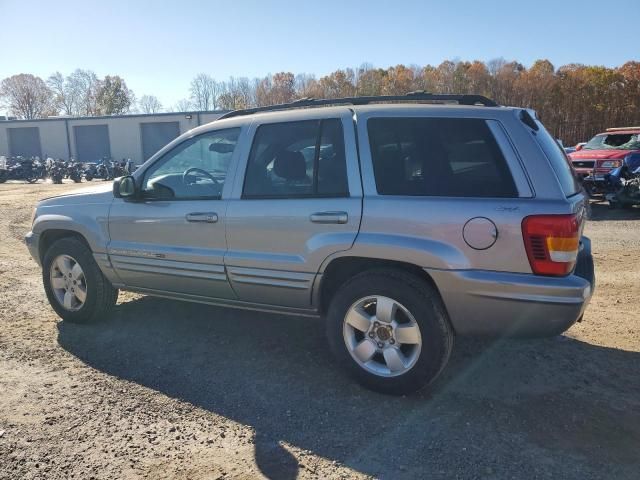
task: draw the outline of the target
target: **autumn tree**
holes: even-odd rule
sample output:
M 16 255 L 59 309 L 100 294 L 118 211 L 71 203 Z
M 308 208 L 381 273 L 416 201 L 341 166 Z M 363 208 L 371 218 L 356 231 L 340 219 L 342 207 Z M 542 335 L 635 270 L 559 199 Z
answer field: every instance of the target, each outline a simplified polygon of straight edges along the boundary
M 321 98 L 322 94 L 319 83 L 314 75 L 303 73 L 295 76 L 295 90 L 297 98 Z
M 271 84 L 270 99 L 270 103 L 274 104 L 287 103 L 292 101 L 295 97 L 295 77 L 293 73 L 289 72 L 280 72 L 273 75 Z
M 29 119 L 42 118 L 56 113 L 54 106 L 54 94 L 44 81 L 39 77 L 29 74 L 19 74 L 4 79 L 0 84 L 0 100 L 10 113 L 21 119 Z
M 114 115 L 126 113 L 135 102 L 135 98 L 133 92 L 127 88 L 125 81 L 120 76 L 107 76 L 100 83 L 96 98 L 98 112 L 102 115 Z
M 625 101 L 623 107 L 625 117 L 635 119 L 633 123 L 637 125 L 640 123 L 635 120 L 640 120 L 640 62 L 636 61 L 630 61 L 621 66 L 617 71 L 621 74 L 625 92 Z
M 401 95 L 417 90 L 435 93 L 480 94 L 494 99 L 498 104 L 533 108 L 554 136 L 561 138 L 568 144 L 584 140 L 607 127 L 640 124 L 640 62 L 630 61 L 618 68 L 612 68 L 571 64 L 556 67 L 547 59 L 538 59 L 528 68 L 516 61 L 497 58 L 486 62 L 478 61 L 445 60 L 438 65 L 397 65 L 386 68 L 378 68 L 366 63 L 355 69 L 338 69 L 320 78 L 308 73 L 277 72 L 260 78 L 230 77 L 225 81 L 218 81 L 206 73 L 199 74 L 190 82 L 190 99 L 184 99 L 168 109 L 174 111 L 209 110 L 220 108 L 230 110 L 285 103 L 302 98 L 332 98 L 358 96 Z M 66 77 L 57 72 L 50 76 L 46 86 L 55 109 L 69 115 L 93 115 L 106 112 L 127 111 L 126 101 L 116 105 L 116 100 L 129 95 L 117 95 L 117 91 L 132 92 L 114 85 L 105 91 L 105 83 L 116 84 L 119 77 L 107 77 L 101 82 L 93 72 L 79 69 Z M 144 112 L 158 112 L 161 106 L 149 95 L 140 98 L 139 107 Z M 108 109 L 103 105 L 105 98 L 110 99 Z M 98 92 L 102 103 L 98 105 Z
M 398 66 L 388 68 L 383 78 L 382 85 L 382 94 L 387 95 L 402 95 L 415 90 L 414 85 L 414 71 L 402 65 L 396 65 Z
M 382 69 L 368 68 L 365 66 L 360 68 L 356 87 L 358 96 L 370 96 L 381 95 L 385 84 L 386 71 Z
M 355 73 L 353 69 L 348 68 L 343 70 L 339 69 L 326 76 L 321 78 L 319 82 L 321 91 L 326 98 L 350 97 L 355 95 L 356 88 L 355 85 Z

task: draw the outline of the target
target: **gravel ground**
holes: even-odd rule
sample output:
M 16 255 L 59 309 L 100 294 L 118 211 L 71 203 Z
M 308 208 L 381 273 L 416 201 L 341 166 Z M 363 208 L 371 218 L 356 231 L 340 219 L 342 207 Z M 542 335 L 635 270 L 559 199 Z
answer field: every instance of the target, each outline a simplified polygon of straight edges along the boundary
M 597 204 L 586 232 L 592 238 L 599 285 L 584 320 L 559 337 L 542 340 L 458 340 L 450 365 L 430 391 L 402 399 L 370 393 L 349 381 L 331 362 L 320 321 L 196 305 L 122 293 L 112 319 L 89 327 L 61 323 L 46 302 L 38 268 L 22 243 L 35 201 L 79 186 L 5 184 L 0 188 L 0 477 L 9 479 L 132 478 L 172 479 L 325 478 L 593 478 L 638 479 L 640 469 L 640 212 L 612 212 Z

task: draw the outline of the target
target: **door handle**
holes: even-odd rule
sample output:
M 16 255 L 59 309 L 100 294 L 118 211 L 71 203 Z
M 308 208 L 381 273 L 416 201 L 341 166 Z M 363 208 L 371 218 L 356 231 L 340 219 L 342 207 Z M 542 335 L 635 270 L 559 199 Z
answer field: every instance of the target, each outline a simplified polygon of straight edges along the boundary
M 194 212 L 192 213 L 188 213 L 185 217 L 188 222 L 194 222 L 215 223 L 218 221 L 218 215 L 214 212 Z
M 348 215 L 346 212 L 336 211 L 332 211 L 328 212 L 317 212 L 310 215 L 310 221 L 314 223 L 325 224 L 343 224 L 347 223 L 348 219 Z

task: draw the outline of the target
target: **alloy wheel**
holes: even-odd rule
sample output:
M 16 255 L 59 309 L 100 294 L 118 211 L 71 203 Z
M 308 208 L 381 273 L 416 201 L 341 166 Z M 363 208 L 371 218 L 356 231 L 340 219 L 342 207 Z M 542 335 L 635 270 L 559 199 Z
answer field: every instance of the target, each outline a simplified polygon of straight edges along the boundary
M 415 319 L 408 309 L 395 300 L 384 296 L 371 296 L 357 300 L 348 310 L 345 316 L 343 326 L 343 333 L 345 344 L 350 354 L 360 367 L 369 372 L 378 376 L 391 377 L 402 375 L 412 368 L 418 360 L 422 346 L 422 339 L 419 326 Z
M 85 303 L 87 294 L 87 287 L 86 278 L 80 265 L 75 259 L 68 255 L 59 255 L 52 261 L 50 269 L 50 283 L 53 294 L 60 305 L 67 310 L 72 311 L 76 311 L 81 309 Z

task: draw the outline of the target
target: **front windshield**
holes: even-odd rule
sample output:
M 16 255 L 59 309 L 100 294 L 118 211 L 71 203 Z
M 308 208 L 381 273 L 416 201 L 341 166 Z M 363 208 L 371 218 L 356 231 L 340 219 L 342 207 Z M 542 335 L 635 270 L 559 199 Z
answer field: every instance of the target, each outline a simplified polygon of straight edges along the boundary
M 622 150 L 633 150 L 640 149 L 640 134 L 617 133 L 615 134 L 602 134 L 594 136 L 583 148 L 583 150 L 605 150 L 609 149 Z

